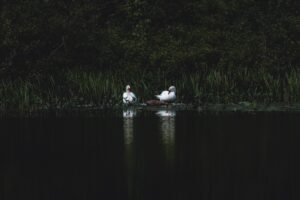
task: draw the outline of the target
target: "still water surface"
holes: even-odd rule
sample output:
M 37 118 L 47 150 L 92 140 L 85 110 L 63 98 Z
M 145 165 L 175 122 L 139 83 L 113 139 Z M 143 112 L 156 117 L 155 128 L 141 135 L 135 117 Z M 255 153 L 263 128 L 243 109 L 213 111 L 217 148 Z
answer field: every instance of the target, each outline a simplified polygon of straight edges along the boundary
M 27 119 L 1 119 L 0 148 L 1 152 L 0 177 L 0 199 L 49 199 L 53 200 L 68 199 L 147 199 L 151 200 L 164 199 L 201 199 L 205 200 L 224 199 L 259 199 L 263 200 L 288 199 L 299 199 L 300 158 L 298 153 L 300 141 L 300 114 L 294 113 L 198 113 L 194 111 L 180 111 L 170 110 L 148 111 L 124 110 L 123 115 L 120 113 L 95 117 L 43 117 Z

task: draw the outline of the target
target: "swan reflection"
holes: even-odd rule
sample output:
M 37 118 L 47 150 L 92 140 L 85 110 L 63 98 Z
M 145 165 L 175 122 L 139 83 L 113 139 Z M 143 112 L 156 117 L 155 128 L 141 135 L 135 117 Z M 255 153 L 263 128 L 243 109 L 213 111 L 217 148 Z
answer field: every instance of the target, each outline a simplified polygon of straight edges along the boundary
M 133 140 L 133 119 L 136 115 L 136 110 L 132 108 L 128 108 L 123 110 L 123 124 L 124 136 L 125 144 L 131 144 Z
M 133 108 L 127 108 L 123 110 L 123 129 L 124 135 L 125 159 L 125 167 L 128 177 L 127 182 L 128 180 L 128 188 L 129 196 L 132 196 L 132 192 L 133 190 L 131 186 L 132 186 L 134 169 L 134 150 L 133 146 L 134 138 L 134 118 L 137 114 L 135 109 Z
M 176 115 L 176 111 L 172 110 L 161 110 L 155 113 L 162 118 L 169 117 L 175 117 Z
M 134 118 L 135 117 L 137 113 L 136 114 L 136 109 L 132 108 L 127 108 L 123 110 L 123 118 Z
M 175 123 L 176 111 L 172 110 L 161 110 L 156 113 L 160 118 L 160 125 L 162 141 L 165 151 L 166 157 L 166 161 L 168 165 L 173 166 L 175 155 Z

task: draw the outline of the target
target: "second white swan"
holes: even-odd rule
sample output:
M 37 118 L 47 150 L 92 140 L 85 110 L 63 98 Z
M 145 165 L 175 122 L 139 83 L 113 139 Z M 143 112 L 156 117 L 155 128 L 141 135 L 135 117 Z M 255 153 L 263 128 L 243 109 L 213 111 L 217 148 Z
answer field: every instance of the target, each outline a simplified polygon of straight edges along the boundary
M 176 90 L 175 86 L 170 86 L 168 90 L 167 91 L 163 91 L 160 95 L 156 95 L 156 96 L 160 101 L 167 102 L 172 102 L 176 100 Z

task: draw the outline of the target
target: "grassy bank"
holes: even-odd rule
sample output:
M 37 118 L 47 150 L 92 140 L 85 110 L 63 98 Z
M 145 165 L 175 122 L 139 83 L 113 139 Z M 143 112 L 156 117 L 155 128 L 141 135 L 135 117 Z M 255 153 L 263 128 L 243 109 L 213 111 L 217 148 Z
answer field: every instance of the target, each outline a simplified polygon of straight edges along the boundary
M 0 87 L 0 109 L 3 111 L 30 111 L 39 109 L 58 108 L 73 108 L 83 105 L 113 107 L 122 105 L 121 97 L 126 84 L 130 84 L 141 102 L 151 99 L 162 89 L 166 89 L 171 84 L 177 87 L 178 102 L 199 104 L 212 103 L 225 103 L 245 101 L 254 102 L 300 102 L 300 71 L 295 70 L 282 76 L 285 80 L 283 84 L 279 78 L 263 70 L 250 72 L 246 70 L 231 72 L 223 72 L 218 70 L 214 70 L 205 73 L 183 74 L 175 80 L 171 78 L 167 78 L 165 74 L 161 72 L 156 72 L 151 74 L 143 72 L 133 74 L 113 73 L 93 73 L 77 71 L 69 71 L 62 74 L 59 79 L 51 76 L 46 77 L 34 76 L 29 79 L 22 79 L 11 81 L 2 81 Z

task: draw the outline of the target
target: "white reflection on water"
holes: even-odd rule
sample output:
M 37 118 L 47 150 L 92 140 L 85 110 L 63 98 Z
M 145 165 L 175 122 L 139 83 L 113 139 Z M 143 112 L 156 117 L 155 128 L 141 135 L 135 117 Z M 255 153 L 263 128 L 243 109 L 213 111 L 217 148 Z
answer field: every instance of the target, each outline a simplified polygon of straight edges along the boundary
M 136 109 L 132 108 L 129 107 L 129 108 L 124 109 L 123 112 L 123 116 L 124 120 L 126 118 L 134 118 L 136 115 Z
M 123 123 L 124 135 L 125 145 L 128 145 L 132 143 L 133 141 L 133 120 L 136 115 L 136 110 L 133 108 L 127 108 L 123 110 Z
M 175 157 L 175 125 L 176 111 L 172 110 L 161 110 L 156 113 L 160 118 L 160 123 L 161 131 L 162 141 L 165 151 L 167 164 L 171 166 L 173 166 L 174 161 Z
M 174 118 L 176 115 L 176 111 L 172 110 L 161 110 L 155 113 L 162 118 Z
M 128 191 L 129 198 L 132 199 L 133 193 L 132 195 L 133 189 L 133 184 L 134 165 L 134 150 L 133 146 L 134 138 L 134 118 L 137 114 L 135 109 L 130 107 L 123 110 L 123 122 L 124 142 L 125 152 L 126 168 L 126 172 L 128 177 L 127 181 Z

